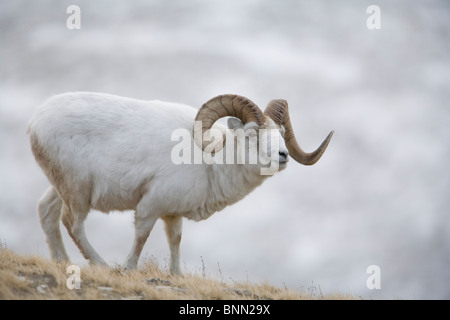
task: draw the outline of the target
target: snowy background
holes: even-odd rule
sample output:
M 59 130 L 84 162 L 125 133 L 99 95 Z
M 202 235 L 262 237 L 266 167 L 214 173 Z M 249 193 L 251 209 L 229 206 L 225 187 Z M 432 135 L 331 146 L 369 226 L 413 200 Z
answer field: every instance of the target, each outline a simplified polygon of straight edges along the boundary
M 202 259 L 207 274 L 228 281 L 262 281 L 299 291 L 318 284 L 323 294 L 348 293 L 361 297 L 450 299 L 450 177 L 449 170 L 450 148 L 450 3 L 446 1 L 267 1 L 199 1 L 35 1 L 3 0 L 0 4 L 0 240 L 16 252 L 49 255 L 36 212 L 36 202 L 49 184 L 34 160 L 25 131 L 27 122 L 36 107 L 52 94 L 76 90 L 104 92 L 144 99 L 157 99 L 185 103 L 198 107 L 213 96 L 225 93 L 237 93 L 248 97 L 263 108 L 272 98 L 288 99 L 294 129 L 303 149 L 313 151 L 332 128 L 336 132 L 325 155 L 315 166 L 307 167 L 291 162 L 287 169 L 269 180 L 242 201 L 199 223 L 185 221 L 181 249 L 183 270 L 202 273 Z M 111 264 L 123 262 L 134 239 L 132 212 L 105 214 L 93 211 L 86 223 L 88 237 L 95 248 Z M 167 267 L 169 252 L 162 223 L 158 221 L 146 244 L 142 258 L 156 257 L 163 267 Z M 368 30 L 366 7 L 375 3 L 381 7 L 381 30 Z M 68 30 L 66 9 L 72 3 L 81 7 L 81 30 Z M 381 270 L 381 290 L 369 290 L 366 285 L 368 265 L 378 265 Z M 86 263 L 63 228 L 65 245 L 73 261 L 82 265 Z

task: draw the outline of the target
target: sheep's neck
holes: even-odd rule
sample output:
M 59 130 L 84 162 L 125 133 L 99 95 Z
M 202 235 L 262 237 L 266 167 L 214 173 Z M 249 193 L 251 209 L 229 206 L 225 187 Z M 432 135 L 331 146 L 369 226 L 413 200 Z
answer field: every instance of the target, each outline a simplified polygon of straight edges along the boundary
M 233 204 L 242 199 L 263 182 L 268 176 L 260 175 L 257 170 L 246 165 L 232 164 L 234 165 L 224 164 L 214 164 L 216 165 L 211 165 L 209 173 L 209 196 L 205 206 L 206 211 L 210 214 L 221 210 L 227 206 Z

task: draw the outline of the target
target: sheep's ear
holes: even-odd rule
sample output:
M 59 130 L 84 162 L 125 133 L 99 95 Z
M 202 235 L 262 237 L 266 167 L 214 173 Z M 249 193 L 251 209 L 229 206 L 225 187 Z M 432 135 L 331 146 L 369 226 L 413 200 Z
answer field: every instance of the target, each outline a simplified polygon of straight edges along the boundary
M 243 128 L 243 124 L 241 120 L 237 118 L 231 117 L 229 118 L 228 118 L 227 122 L 229 129 L 233 129 Z
M 251 121 L 251 122 L 245 124 L 243 128 L 244 131 L 246 131 L 250 129 L 254 130 L 258 130 L 259 129 L 259 125 L 255 122 Z

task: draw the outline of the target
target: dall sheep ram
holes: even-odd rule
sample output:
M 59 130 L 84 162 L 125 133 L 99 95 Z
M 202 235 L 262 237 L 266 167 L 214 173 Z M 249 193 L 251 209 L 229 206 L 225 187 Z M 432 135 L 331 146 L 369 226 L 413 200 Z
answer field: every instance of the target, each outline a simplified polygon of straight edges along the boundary
M 284 169 L 290 156 L 301 164 L 312 165 L 322 156 L 331 138 L 333 130 L 315 152 L 306 153 L 297 144 L 290 120 L 287 101 L 279 99 L 271 101 L 264 112 L 250 100 L 238 95 L 220 95 L 208 101 L 198 110 L 187 105 L 157 101 L 145 101 L 99 93 L 74 92 L 54 96 L 41 106 L 28 124 L 27 132 L 30 138 L 32 152 L 51 184 L 38 203 L 38 213 L 53 260 L 69 261 L 62 239 L 59 226 L 60 219 L 84 257 L 94 264 L 107 265 L 86 239 L 84 221 L 92 208 L 106 213 L 115 210 L 135 210 L 135 241 L 123 267 L 131 269 L 135 268 L 144 245 L 157 219 L 161 218 L 164 222 L 171 255 L 170 270 L 172 274 L 181 274 L 179 252 L 183 217 L 199 221 L 242 199 L 265 180 L 269 175 L 261 175 L 261 169 L 275 163 L 278 170 Z M 253 145 L 259 152 L 257 163 L 242 162 L 226 163 L 175 164 L 171 156 L 177 143 L 172 136 L 175 131 L 181 129 L 188 132 L 193 151 L 216 156 L 222 151 L 226 152 L 244 150 L 244 158 Z M 223 135 L 222 139 L 214 140 L 221 145 L 212 151 L 203 140 L 211 128 L 218 128 Z M 279 140 L 276 149 L 267 142 L 261 143 L 261 138 L 257 134 L 263 129 L 269 130 Z M 244 133 L 244 139 L 230 145 L 225 140 L 230 129 L 239 130 Z M 200 124 L 200 140 L 195 137 L 194 123 Z M 215 121 L 228 116 L 228 127 Z

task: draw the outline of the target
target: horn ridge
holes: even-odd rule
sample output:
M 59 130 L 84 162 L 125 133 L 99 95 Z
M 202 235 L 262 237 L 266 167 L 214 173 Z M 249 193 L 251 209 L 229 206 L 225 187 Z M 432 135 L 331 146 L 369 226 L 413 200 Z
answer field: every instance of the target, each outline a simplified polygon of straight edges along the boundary
M 290 119 L 287 100 L 279 99 L 276 100 L 272 100 L 265 109 L 264 114 L 270 117 L 273 121 L 279 125 L 283 125 L 285 129 L 285 143 L 292 158 L 303 165 L 313 165 L 319 160 L 325 151 L 335 131 L 332 131 L 315 151 L 308 153 L 303 151 L 297 142 Z
M 202 121 L 201 134 L 203 138 L 204 133 L 212 127 L 215 122 L 221 118 L 228 116 L 239 118 L 242 122 L 246 123 L 254 121 L 259 125 L 264 124 L 264 116 L 259 107 L 248 98 L 234 94 L 224 94 L 215 97 L 209 100 L 199 109 L 195 118 L 195 121 Z M 198 142 L 202 139 L 197 138 L 195 140 L 198 146 L 203 150 L 206 148 L 207 144 Z

